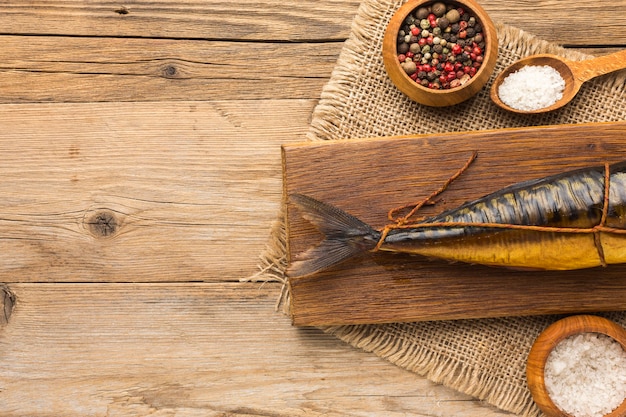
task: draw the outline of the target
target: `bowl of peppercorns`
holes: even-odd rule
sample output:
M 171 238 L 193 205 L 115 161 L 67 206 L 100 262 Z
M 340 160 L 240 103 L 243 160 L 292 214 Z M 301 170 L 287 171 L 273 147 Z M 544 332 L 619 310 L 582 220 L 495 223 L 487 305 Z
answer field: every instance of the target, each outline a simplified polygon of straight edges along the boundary
M 386 70 L 390 78 L 397 88 L 414 101 L 429 106 L 449 106 L 463 102 L 478 93 L 488 81 L 495 68 L 498 50 L 498 42 L 495 26 L 485 11 L 474 0 L 448 0 L 444 1 L 410 0 L 397 10 L 388 24 L 383 41 L 383 58 Z

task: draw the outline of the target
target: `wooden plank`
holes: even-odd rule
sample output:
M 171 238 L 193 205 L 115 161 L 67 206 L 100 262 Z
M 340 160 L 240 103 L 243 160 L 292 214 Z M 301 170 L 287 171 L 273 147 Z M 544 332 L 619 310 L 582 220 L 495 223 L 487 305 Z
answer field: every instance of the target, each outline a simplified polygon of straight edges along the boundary
M 303 140 L 309 116 L 315 102 L 302 100 L 258 101 L 58 104 L 0 105 L 0 153 L 2 160 L 0 167 L 0 282 L 53 281 L 144 281 L 237 280 L 257 272 L 258 256 L 264 249 L 280 208 L 281 181 L 280 144 Z
M 11 284 L 17 303 L 8 325 L 0 329 L 0 415 L 5 417 L 85 415 L 96 416 L 230 416 L 234 417 L 295 416 L 365 417 L 375 415 L 399 417 L 408 415 L 425 416 L 439 415 L 501 417 L 508 415 L 471 398 L 430 382 L 361 350 L 349 348 L 342 342 L 314 328 L 300 329 L 290 326 L 288 318 L 273 311 L 280 285 L 238 284 L 37 284 Z
M 510 184 L 576 168 L 626 159 L 626 122 L 614 123 L 560 126 L 364 140 L 284 146 L 283 151 L 285 194 L 303 193 L 341 208 L 379 229 L 387 223 L 386 214 L 389 209 L 427 197 L 464 164 L 473 151 L 479 151 L 479 157 L 469 170 L 442 195 L 443 201 L 422 214 L 427 215 L 452 208 Z M 379 253 L 359 257 L 327 271 L 307 277 L 290 280 L 293 322 L 297 325 L 311 325 L 452 319 L 626 309 L 626 265 L 569 272 L 524 272 L 441 261 L 430 261 L 415 257 Z M 320 235 L 290 207 L 287 216 L 290 257 L 319 242 Z
M 154 39 L 82 38 L 35 37 L 4 36 L 0 56 L 0 103 L 37 102 L 163 101 L 176 100 L 240 100 L 302 98 L 318 98 L 324 84 L 329 78 L 342 46 L 338 43 L 304 44 L 262 42 L 254 45 L 253 52 L 236 42 L 191 41 Z M 293 65 L 305 56 L 307 65 Z
M 76 0 L 58 0 L 34 3 L 10 0 L 4 2 L 0 22 L 3 33 L 37 35 L 101 36 L 200 39 L 288 41 L 341 41 L 348 37 L 351 22 L 357 11 L 360 1 L 322 0 L 307 2 L 270 0 L 266 1 L 232 2 L 221 0 L 140 0 L 129 3 L 110 1 L 93 3 Z M 626 0 L 613 1 L 609 8 L 604 2 L 574 1 L 567 2 L 551 1 L 481 0 L 481 4 L 496 23 L 506 23 L 520 28 L 552 42 L 579 47 L 590 45 L 619 46 L 626 37 L 626 15 L 615 12 L 626 8 Z M 593 29 L 573 37 L 573 28 L 588 28 L 592 15 Z
M 242 40 L 290 41 L 299 40 L 344 40 L 348 35 L 350 21 L 356 12 L 359 2 L 355 0 L 318 0 L 314 2 L 291 1 L 287 2 L 274 0 L 237 2 L 221 0 L 154 0 L 85 2 L 81 0 L 58 0 L 25 3 L 18 0 L 3 1 L 0 23 L 3 33 L 37 35 L 57 34 L 79 36 L 138 37 L 167 38 Z

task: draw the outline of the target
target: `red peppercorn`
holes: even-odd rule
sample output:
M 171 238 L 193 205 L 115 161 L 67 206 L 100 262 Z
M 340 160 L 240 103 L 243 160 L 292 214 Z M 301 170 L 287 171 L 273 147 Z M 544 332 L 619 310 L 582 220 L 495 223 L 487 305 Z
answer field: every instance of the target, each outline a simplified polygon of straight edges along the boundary
M 439 80 L 443 85 L 447 80 L 447 79 L 445 75 L 443 74 L 439 76 Z
M 425 38 L 420 38 L 418 41 L 418 45 L 421 46 L 422 46 L 426 45 L 427 41 L 427 39 Z
M 425 65 L 422 65 L 422 70 L 426 72 L 430 72 L 432 68 L 431 65 L 427 64 L 423 64 Z
M 469 73 L 469 74 L 472 78 L 477 72 L 477 68 L 473 67 L 471 67 Z
M 415 36 L 418 36 L 421 32 L 420 28 L 416 27 L 411 29 L 411 34 Z
M 412 74 L 411 73 L 410 78 L 415 81 L 415 79 L 416 81 L 418 77 L 418 73 L 416 72 Z
M 465 66 L 463 67 L 463 71 L 465 74 L 469 74 L 471 70 L 471 67 L 469 66 Z
M 447 74 L 447 81 L 451 81 L 455 79 L 456 78 L 456 74 L 455 72 L 451 72 Z
M 474 46 L 472 50 L 472 53 L 476 54 L 477 55 L 483 54 L 482 53 L 482 51 L 480 47 L 476 46 Z
M 404 55 L 408 58 L 412 58 L 414 57 L 414 53 L 410 51 L 409 51 Z
M 463 64 L 460 62 L 455 62 L 454 66 L 454 70 L 457 71 L 462 68 Z
M 433 36 L 430 36 L 426 38 L 428 46 L 429 45 L 433 45 Z
M 460 45 L 456 44 L 455 44 L 452 49 L 452 53 L 455 55 L 461 54 L 463 51 L 462 47 Z
M 399 63 L 400 61 L 401 63 L 405 61 L 406 60 L 406 56 L 404 54 L 401 54 L 399 55 L 398 56 Z
M 469 54 L 471 60 L 474 61 L 477 59 L 477 55 L 476 54 L 472 52 L 472 53 Z

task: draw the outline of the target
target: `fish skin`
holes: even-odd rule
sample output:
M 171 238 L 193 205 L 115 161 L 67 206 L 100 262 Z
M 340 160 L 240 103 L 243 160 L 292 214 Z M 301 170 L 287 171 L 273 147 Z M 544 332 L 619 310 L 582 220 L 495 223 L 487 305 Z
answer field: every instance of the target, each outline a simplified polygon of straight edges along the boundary
M 519 269 L 544 270 L 567 270 L 589 268 L 607 264 L 626 263 L 626 234 L 599 232 L 594 238 L 594 233 L 570 233 L 475 226 L 443 226 L 423 227 L 428 224 L 451 223 L 490 223 L 562 228 L 590 229 L 600 224 L 604 205 L 606 167 L 601 165 L 562 173 L 539 179 L 518 183 L 424 220 L 419 227 L 391 229 L 379 246 L 371 245 L 381 234 L 363 223 L 356 232 L 353 226 L 335 226 L 335 230 L 321 244 L 329 248 L 349 244 L 355 247 L 351 239 L 359 239 L 359 250 L 376 250 L 414 254 L 451 261 Z M 605 226 L 626 230 L 626 161 L 610 166 L 609 177 L 609 197 Z M 324 255 L 323 250 L 316 250 L 315 268 L 302 268 L 306 260 L 299 260 L 288 271 L 288 276 L 301 276 L 303 271 L 308 275 L 342 261 L 336 256 L 332 257 L 333 262 L 329 264 L 318 258 Z M 339 209 L 319 202 L 327 208 L 327 212 L 317 217 L 315 224 L 323 231 L 326 216 Z M 352 257 L 357 251 L 353 250 L 350 254 L 345 250 L 346 257 Z M 299 207 L 304 212 L 308 211 L 300 202 Z M 318 201 L 306 196 L 311 201 Z

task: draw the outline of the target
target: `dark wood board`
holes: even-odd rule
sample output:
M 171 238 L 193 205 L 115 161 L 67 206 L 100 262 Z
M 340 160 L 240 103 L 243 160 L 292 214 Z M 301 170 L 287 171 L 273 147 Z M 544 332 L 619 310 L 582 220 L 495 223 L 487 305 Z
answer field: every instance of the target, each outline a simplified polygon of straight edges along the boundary
M 377 228 L 387 225 L 387 213 L 390 208 L 423 199 L 439 187 L 464 164 L 475 150 L 479 156 L 468 170 L 441 195 L 439 203 L 422 211 L 421 215 L 432 215 L 512 184 L 577 168 L 626 160 L 626 122 L 566 125 L 458 133 L 318 142 L 282 146 L 285 200 L 293 193 L 302 193 L 337 206 Z M 503 316 L 605 311 L 626 309 L 626 265 L 563 272 L 521 271 L 427 259 L 417 256 L 377 253 L 368 253 L 325 271 L 307 277 L 290 279 L 292 322 L 296 325 L 332 325 L 497 317 Z M 294 205 L 288 203 L 286 213 L 288 254 L 290 258 L 318 242 L 322 237 L 309 222 L 302 219 Z

